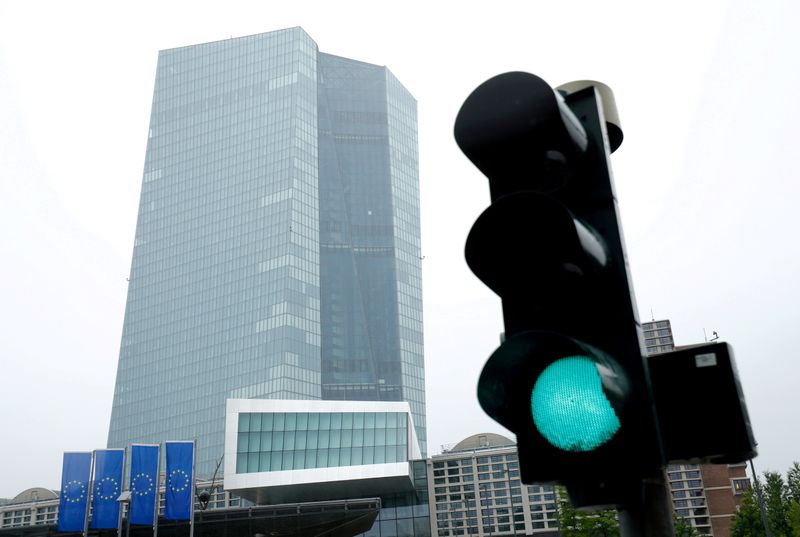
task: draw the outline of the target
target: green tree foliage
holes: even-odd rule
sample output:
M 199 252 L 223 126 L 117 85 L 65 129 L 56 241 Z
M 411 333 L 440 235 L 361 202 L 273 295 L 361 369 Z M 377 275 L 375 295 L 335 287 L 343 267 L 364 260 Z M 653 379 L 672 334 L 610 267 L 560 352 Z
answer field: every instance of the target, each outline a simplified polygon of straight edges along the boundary
M 786 481 L 779 472 L 767 471 L 763 473 L 763 477 L 760 481 L 761 495 L 767 523 L 772 537 L 800 537 L 800 463 L 794 462 L 791 468 L 786 472 Z M 756 488 L 745 491 L 740 505 L 732 520 L 731 537 L 761 537 L 766 535 L 764 524 L 759 506 L 759 497 Z
M 765 537 L 766 533 L 763 525 L 754 488 L 749 488 L 743 495 L 741 503 L 737 511 L 733 517 L 731 529 L 731 537 Z
M 783 478 L 779 472 L 769 472 L 764 472 L 765 482 L 763 486 L 764 501 L 770 528 L 773 537 L 793 537 L 793 533 L 789 521 L 788 490 Z
M 557 491 L 559 523 L 560 535 L 570 537 L 577 534 L 572 532 L 577 531 L 578 525 L 578 511 L 573 507 L 568 498 L 566 491 L 563 487 L 557 487 Z
M 788 511 L 789 523 L 795 536 L 800 536 L 800 502 L 792 500 L 790 502 Z
M 766 471 L 760 481 L 761 493 L 766 517 L 772 537 L 800 537 L 800 463 L 795 462 L 786 474 L 786 479 L 778 472 Z M 620 537 L 620 531 L 616 510 L 596 511 L 579 511 L 571 506 L 564 488 L 558 490 L 560 534 L 565 537 Z M 755 488 L 751 488 L 744 492 L 741 502 L 732 520 L 731 537 L 767 537 L 759 505 L 759 499 Z M 697 530 L 680 517 L 674 517 L 673 523 L 676 537 L 697 537 L 701 535 Z
M 560 535 L 564 537 L 620 537 L 620 531 L 616 510 L 588 511 L 577 511 L 570 503 L 566 492 L 563 488 L 559 488 L 558 495 L 560 530 Z
M 682 517 L 680 517 L 673 513 L 673 517 L 674 537 L 702 537 L 704 536 L 695 527 L 690 524 Z
M 794 462 L 791 468 L 787 471 L 786 480 L 789 500 L 800 504 L 800 463 Z

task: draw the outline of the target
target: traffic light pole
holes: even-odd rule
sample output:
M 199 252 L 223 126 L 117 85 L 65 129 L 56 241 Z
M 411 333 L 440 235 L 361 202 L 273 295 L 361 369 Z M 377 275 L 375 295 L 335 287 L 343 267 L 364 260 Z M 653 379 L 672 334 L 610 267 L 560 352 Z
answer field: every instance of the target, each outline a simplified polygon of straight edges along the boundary
M 465 259 L 476 276 L 502 299 L 505 340 L 484 365 L 477 387 L 479 404 L 490 417 L 516 434 L 521 483 L 557 482 L 564 485 L 575 508 L 616 506 L 623 536 L 667 537 L 673 535 L 672 507 L 665 478 L 665 464 L 684 462 L 738 463 L 756 456 L 755 444 L 731 348 L 724 341 L 643 359 L 642 334 L 628 266 L 609 156 L 620 146 L 623 138 L 612 90 L 599 82 L 578 81 L 554 88 L 531 73 L 510 72 L 488 79 L 468 96 L 455 119 L 454 134 L 459 148 L 488 179 L 491 203 L 476 220 L 465 243 Z M 703 407 L 715 417 L 716 429 L 706 425 L 686 432 L 684 398 L 674 396 L 676 382 L 707 394 Z
M 489 180 L 491 205 L 477 218 L 464 247 L 467 263 L 476 276 L 501 297 L 506 339 L 487 361 L 478 383 L 478 400 L 488 415 L 516 434 L 522 483 L 557 481 L 565 486 L 574 507 L 617 506 L 622 536 L 669 537 L 674 532 L 664 476 L 664 458 L 656 424 L 646 367 L 641 352 L 641 332 L 626 257 L 608 155 L 623 141 L 610 88 L 595 82 L 582 82 L 555 89 L 531 73 L 510 72 L 488 79 L 469 95 L 456 118 L 454 135 L 461 150 Z
M 621 537 L 674 537 L 674 530 L 672 519 L 672 508 L 671 501 L 667 493 L 667 486 L 663 471 L 659 476 L 645 479 L 643 483 L 643 502 L 639 505 L 630 505 L 618 507 Z

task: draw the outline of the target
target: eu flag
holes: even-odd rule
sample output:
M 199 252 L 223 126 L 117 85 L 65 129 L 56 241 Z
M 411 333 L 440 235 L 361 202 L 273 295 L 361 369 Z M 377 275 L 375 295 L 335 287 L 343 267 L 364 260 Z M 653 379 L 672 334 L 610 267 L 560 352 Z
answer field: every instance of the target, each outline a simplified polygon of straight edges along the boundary
M 164 518 L 170 520 L 191 520 L 193 504 L 193 472 L 194 442 L 166 442 L 166 477 Z
M 114 529 L 118 528 L 120 506 L 118 500 L 122 487 L 124 456 L 124 450 L 120 449 L 95 450 L 94 481 L 92 499 L 92 513 L 90 527 L 94 529 Z
M 59 501 L 58 522 L 58 531 L 67 532 L 83 532 L 86 519 L 92 456 L 92 452 L 65 452 L 63 458 L 61 492 Z
M 134 444 L 131 449 L 130 492 L 131 492 L 130 519 L 130 524 L 140 524 L 154 526 L 155 509 L 158 486 L 158 468 L 160 445 L 140 445 Z

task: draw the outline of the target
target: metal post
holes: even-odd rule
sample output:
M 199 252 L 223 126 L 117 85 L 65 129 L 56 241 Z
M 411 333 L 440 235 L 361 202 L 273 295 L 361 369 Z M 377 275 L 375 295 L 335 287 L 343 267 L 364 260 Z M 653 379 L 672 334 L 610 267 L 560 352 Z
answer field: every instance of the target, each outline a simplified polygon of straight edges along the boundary
M 132 493 L 130 490 L 123 490 L 117 500 L 119 503 L 121 515 L 126 505 L 128 506 L 126 520 L 127 520 L 126 529 L 126 535 L 130 535 L 130 520 Z M 118 537 L 122 537 L 122 518 L 121 516 L 117 530 L 118 528 Z
M 753 460 L 751 458 L 749 461 L 752 471 L 759 509 L 761 518 L 765 531 L 767 537 L 772 537 L 771 532 L 765 510 L 764 502 L 762 493 L 759 481 L 753 464 Z
M 87 500 L 84 520 L 83 537 L 87 537 L 88 534 L 89 518 L 93 494 L 94 482 L 94 473 L 96 450 L 92 451 L 91 459 L 89 479 L 87 483 Z
M 637 505 L 628 505 L 618 509 L 620 525 L 620 532 L 622 537 L 673 537 L 674 531 L 672 520 L 672 506 L 668 495 L 665 476 L 663 470 L 659 475 L 644 479 L 642 485 L 642 502 Z
M 124 502 L 118 502 L 119 508 L 117 531 L 117 537 L 122 537 L 122 526 L 123 518 Z M 125 470 L 127 458 L 127 447 L 123 449 L 122 474 L 122 481 L 120 489 L 120 492 L 126 491 L 125 490 L 124 484 L 125 480 Z M 130 490 L 130 475 L 129 477 L 128 490 Z
M 159 484 L 161 473 L 162 445 L 160 442 L 158 445 L 157 467 L 155 487 L 154 516 L 153 533 L 153 537 L 157 537 L 158 535 L 159 509 L 160 499 L 160 484 Z M 130 519 L 129 521 L 129 527 L 130 525 Z
M 197 445 L 197 441 L 195 438 L 193 441 L 192 462 L 191 483 L 190 518 L 190 522 L 189 537 L 194 537 L 194 511 L 196 488 L 195 471 L 196 451 Z

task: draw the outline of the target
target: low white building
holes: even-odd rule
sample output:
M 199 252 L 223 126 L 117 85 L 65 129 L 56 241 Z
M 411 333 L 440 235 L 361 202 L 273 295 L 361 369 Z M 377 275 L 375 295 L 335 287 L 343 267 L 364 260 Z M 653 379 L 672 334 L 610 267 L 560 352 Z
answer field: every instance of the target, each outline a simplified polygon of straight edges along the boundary
M 558 505 L 553 485 L 521 485 L 517 448 L 513 441 L 501 435 L 488 433 L 470 436 L 442 454 L 433 456 L 429 462 L 429 481 L 431 505 L 431 525 L 432 535 L 440 537 L 471 535 L 482 537 L 497 537 L 509 535 L 557 535 L 559 523 Z

